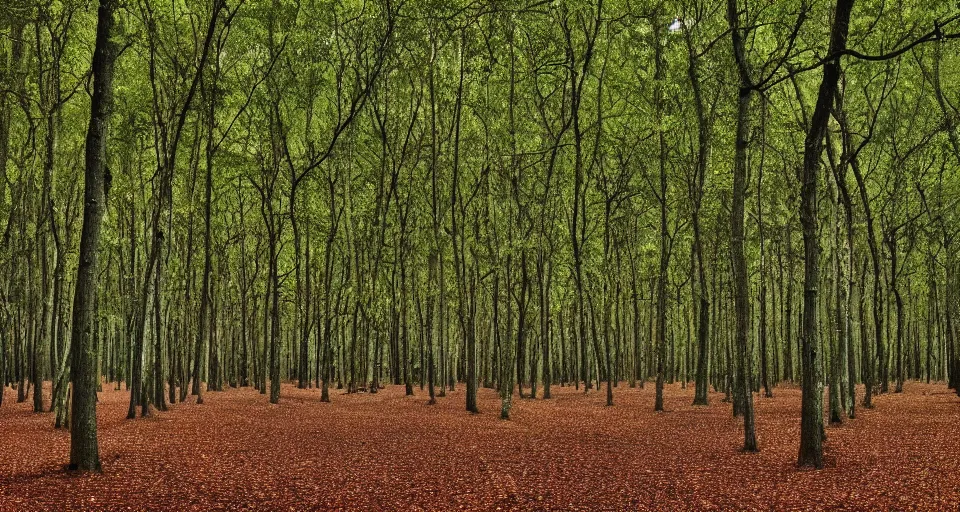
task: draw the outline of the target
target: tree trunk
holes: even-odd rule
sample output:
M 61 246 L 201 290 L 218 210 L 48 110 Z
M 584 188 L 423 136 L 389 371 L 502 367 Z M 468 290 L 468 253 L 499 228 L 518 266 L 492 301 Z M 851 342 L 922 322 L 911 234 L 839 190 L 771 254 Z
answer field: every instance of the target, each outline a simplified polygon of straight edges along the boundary
M 71 416 L 71 431 L 70 470 L 99 471 L 101 467 L 97 439 L 96 394 L 99 378 L 96 343 L 92 330 L 93 316 L 93 298 L 95 291 L 101 226 L 111 179 L 105 160 L 107 129 L 109 120 L 114 54 L 111 42 L 115 4 L 112 0 L 101 0 L 98 8 L 96 37 L 92 67 L 93 89 L 91 100 L 91 115 L 85 142 L 84 209 L 73 310 L 71 375 L 73 382 L 73 410 Z
M 870 205 L 866 184 L 855 153 L 850 160 L 851 169 L 856 179 L 866 221 L 867 238 L 873 271 L 873 287 L 872 306 L 876 353 L 875 360 L 868 360 L 863 362 L 865 369 L 865 393 L 863 407 L 872 408 L 872 398 L 875 385 L 874 370 L 878 362 L 880 366 L 880 380 L 886 382 L 885 365 L 885 355 L 883 339 L 883 304 L 879 246 L 874 228 L 874 219 Z M 885 384 L 881 387 L 885 388 Z
M 823 388 L 818 331 L 818 306 L 817 302 L 820 273 L 819 259 L 820 255 L 818 208 L 817 199 L 821 157 L 824 139 L 841 69 L 840 56 L 824 64 L 822 78 L 814 111 L 805 140 L 803 166 L 801 176 L 801 223 L 803 227 L 804 251 L 804 291 L 802 337 L 802 387 L 801 438 L 798 460 L 799 466 L 823 467 Z M 830 38 L 829 54 L 833 55 L 845 50 L 853 0 L 837 0 Z
M 659 222 L 659 269 L 657 277 L 656 305 L 657 325 L 656 341 L 657 345 L 656 356 L 655 411 L 663 411 L 664 368 L 666 356 L 666 308 L 667 292 L 666 287 L 669 265 L 669 242 L 667 200 L 667 149 L 664 128 L 662 123 L 664 96 L 663 85 L 666 69 L 666 62 L 660 32 L 661 26 L 657 20 L 654 24 L 655 52 L 655 89 L 654 98 L 656 119 L 658 123 L 659 189 L 655 194 L 659 202 L 660 211 Z
M 749 111 L 753 94 L 736 0 L 728 0 L 727 13 L 740 80 L 738 103 L 732 200 L 731 205 L 731 266 L 734 283 L 735 334 L 737 353 L 736 376 L 738 384 L 735 391 L 740 393 L 740 404 L 744 419 L 744 451 L 753 452 L 758 450 L 755 431 L 752 389 L 752 356 L 749 342 L 750 312 L 747 264 L 744 252 L 744 233 L 745 199 L 747 184 L 747 145 L 750 134 Z

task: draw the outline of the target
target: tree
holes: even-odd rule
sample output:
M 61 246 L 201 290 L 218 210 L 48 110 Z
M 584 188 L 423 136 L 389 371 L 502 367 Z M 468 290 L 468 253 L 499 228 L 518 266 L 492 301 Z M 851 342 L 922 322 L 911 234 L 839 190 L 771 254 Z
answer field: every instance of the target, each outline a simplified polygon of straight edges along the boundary
M 823 395 L 822 372 L 818 331 L 818 306 L 817 301 L 820 276 L 820 259 L 819 223 L 817 215 L 817 203 L 820 163 L 830 112 L 833 105 L 841 70 L 840 54 L 846 50 L 846 46 L 853 0 L 838 0 L 834 12 L 828 55 L 836 55 L 833 59 L 823 63 L 823 73 L 814 110 L 805 136 L 803 163 L 801 174 L 801 223 L 803 227 L 804 255 L 804 291 L 802 333 L 802 404 L 801 437 L 798 462 L 801 466 L 809 465 L 820 469 L 823 465 L 822 444 L 824 435 L 822 405 Z
M 100 371 L 97 366 L 96 342 L 92 329 L 93 315 L 93 298 L 95 293 L 101 228 L 109 189 L 112 178 L 106 165 L 107 130 L 110 119 L 113 72 L 116 49 L 111 39 L 113 35 L 115 5 L 113 0 L 101 0 L 98 7 L 96 36 L 92 67 L 93 93 L 91 100 L 91 112 L 85 144 L 84 202 L 83 224 L 80 243 L 80 262 L 78 267 L 73 310 L 71 378 L 73 383 L 73 412 L 71 416 L 71 432 L 70 469 L 84 471 L 101 471 L 97 438 L 96 395 Z

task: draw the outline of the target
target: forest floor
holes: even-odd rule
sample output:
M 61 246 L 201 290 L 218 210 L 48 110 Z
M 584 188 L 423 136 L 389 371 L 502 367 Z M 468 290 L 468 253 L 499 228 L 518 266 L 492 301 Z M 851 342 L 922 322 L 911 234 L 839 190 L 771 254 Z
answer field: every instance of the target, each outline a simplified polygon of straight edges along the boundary
M 32 414 L 30 401 L 16 405 L 14 393 L 8 388 L 0 412 L 0 510 L 117 510 L 121 509 L 236 510 L 348 509 L 353 510 L 541 510 L 888 509 L 959 510 L 960 504 L 960 399 L 943 385 L 908 383 L 903 394 L 876 396 L 874 410 L 857 409 L 858 418 L 827 430 L 825 470 L 800 470 L 794 465 L 799 441 L 799 388 L 776 388 L 774 398 L 755 398 L 760 453 L 741 453 L 742 427 L 721 395 L 712 393 L 710 407 L 691 407 L 693 387 L 666 386 L 664 414 L 653 412 L 654 385 L 632 390 L 622 383 L 615 391 L 616 406 L 605 408 L 605 393 L 553 386 L 553 400 L 515 400 L 511 421 L 500 421 L 498 396 L 490 389 L 479 390 L 480 415 L 465 413 L 463 386 L 428 407 L 425 391 L 406 398 L 402 386 L 390 386 L 376 394 L 332 394 L 332 403 L 319 403 L 319 391 L 283 385 L 280 404 L 272 405 L 252 388 L 205 394 L 205 404 L 184 403 L 146 419 L 124 420 L 129 395 L 106 384 L 98 410 L 102 474 L 78 476 L 63 471 L 69 450 L 69 432 L 53 430 L 51 414 Z

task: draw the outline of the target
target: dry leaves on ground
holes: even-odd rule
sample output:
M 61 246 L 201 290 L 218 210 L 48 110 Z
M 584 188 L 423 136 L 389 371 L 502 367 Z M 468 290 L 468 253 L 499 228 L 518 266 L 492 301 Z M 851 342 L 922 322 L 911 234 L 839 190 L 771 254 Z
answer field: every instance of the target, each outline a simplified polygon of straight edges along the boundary
M 284 385 L 278 406 L 250 388 L 206 394 L 204 405 L 179 404 L 148 419 L 124 420 L 128 394 L 106 385 L 98 409 L 103 474 L 77 476 L 61 470 L 68 457 L 69 433 L 52 429 L 52 416 L 30 412 L 30 401 L 19 405 L 8 388 L 0 416 L 0 510 L 298 510 L 321 509 L 378 510 L 709 510 L 890 509 L 959 510 L 960 502 L 960 399 L 941 385 L 908 384 L 905 393 L 877 396 L 874 410 L 858 409 L 858 418 L 828 429 L 827 468 L 817 471 L 796 469 L 794 462 L 799 441 L 799 389 L 778 388 L 773 399 L 756 397 L 757 429 L 761 453 L 741 454 L 742 428 L 720 396 L 712 393 L 710 407 L 691 407 L 693 391 L 673 384 L 666 387 L 666 413 L 653 413 L 653 385 L 641 390 L 618 386 L 613 407 L 604 407 L 605 394 L 555 386 L 553 400 L 514 400 L 513 420 L 498 420 L 499 403 L 494 390 L 480 389 L 480 415 L 465 413 L 462 387 L 428 407 L 425 392 L 405 398 L 402 387 L 392 386 L 376 394 L 337 394 L 329 404 L 319 403 L 319 391 Z

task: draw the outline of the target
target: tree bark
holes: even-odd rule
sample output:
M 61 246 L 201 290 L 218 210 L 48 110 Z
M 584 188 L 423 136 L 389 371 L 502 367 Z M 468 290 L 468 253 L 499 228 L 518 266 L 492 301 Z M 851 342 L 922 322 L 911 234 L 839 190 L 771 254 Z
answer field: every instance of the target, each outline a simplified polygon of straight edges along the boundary
M 115 4 L 113 0 L 100 0 L 92 68 L 93 80 L 93 93 L 91 99 L 91 115 L 85 142 L 84 203 L 83 223 L 73 309 L 71 378 L 73 382 L 73 410 L 71 416 L 71 431 L 70 470 L 99 471 L 101 467 L 97 439 L 96 392 L 99 381 L 96 345 L 92 330 L 94 312 L 93 299 L 95 292 L 101 227 L 111 178 L 106 163 L 106 142 L 111 100 L 114 53 L 111 42 Z
M 800 215 L 803 228 L 804 252 L 804 291 L 802 337 L 802 384 L 801 437 L 798 459 L 799 466 L 823 467 L 823 387 L 818 330 L 818 290 L 820 275 L 819 259 L 820 255 L 818 208 L 817 200 L 821 157 L 824 139 L 841 69 L 840 56 L 823 64 L 823 74 L 819 88 L 817 101 L 805 139 L 803 164 L 801 176 L 801 202 Z M 845 50 L 853 0 L 837 0 L 830 38 L 829 54 L 833 55 Z
M 749 289 L 746 258 L 744 252 L 744 233 L 745 199 L 747 184 L 747 146 L 750 133 L 749 112 L 753 92 L 749 68 L 746 60 L 745 49 L 736 0 L 727 0 L 727 13 L 740 80 L 738 103 L 731 216 L 730 248 L 734 290 L 735 335 L 737 354 L 736 375 L 738 384 L 735 390 L 741 394 L 739 402 L 744 421 L 744 451 L 753 452 L 758 450 L 755 432 L 752 387 L 752 356 L 749 341 L 750 318 Z

